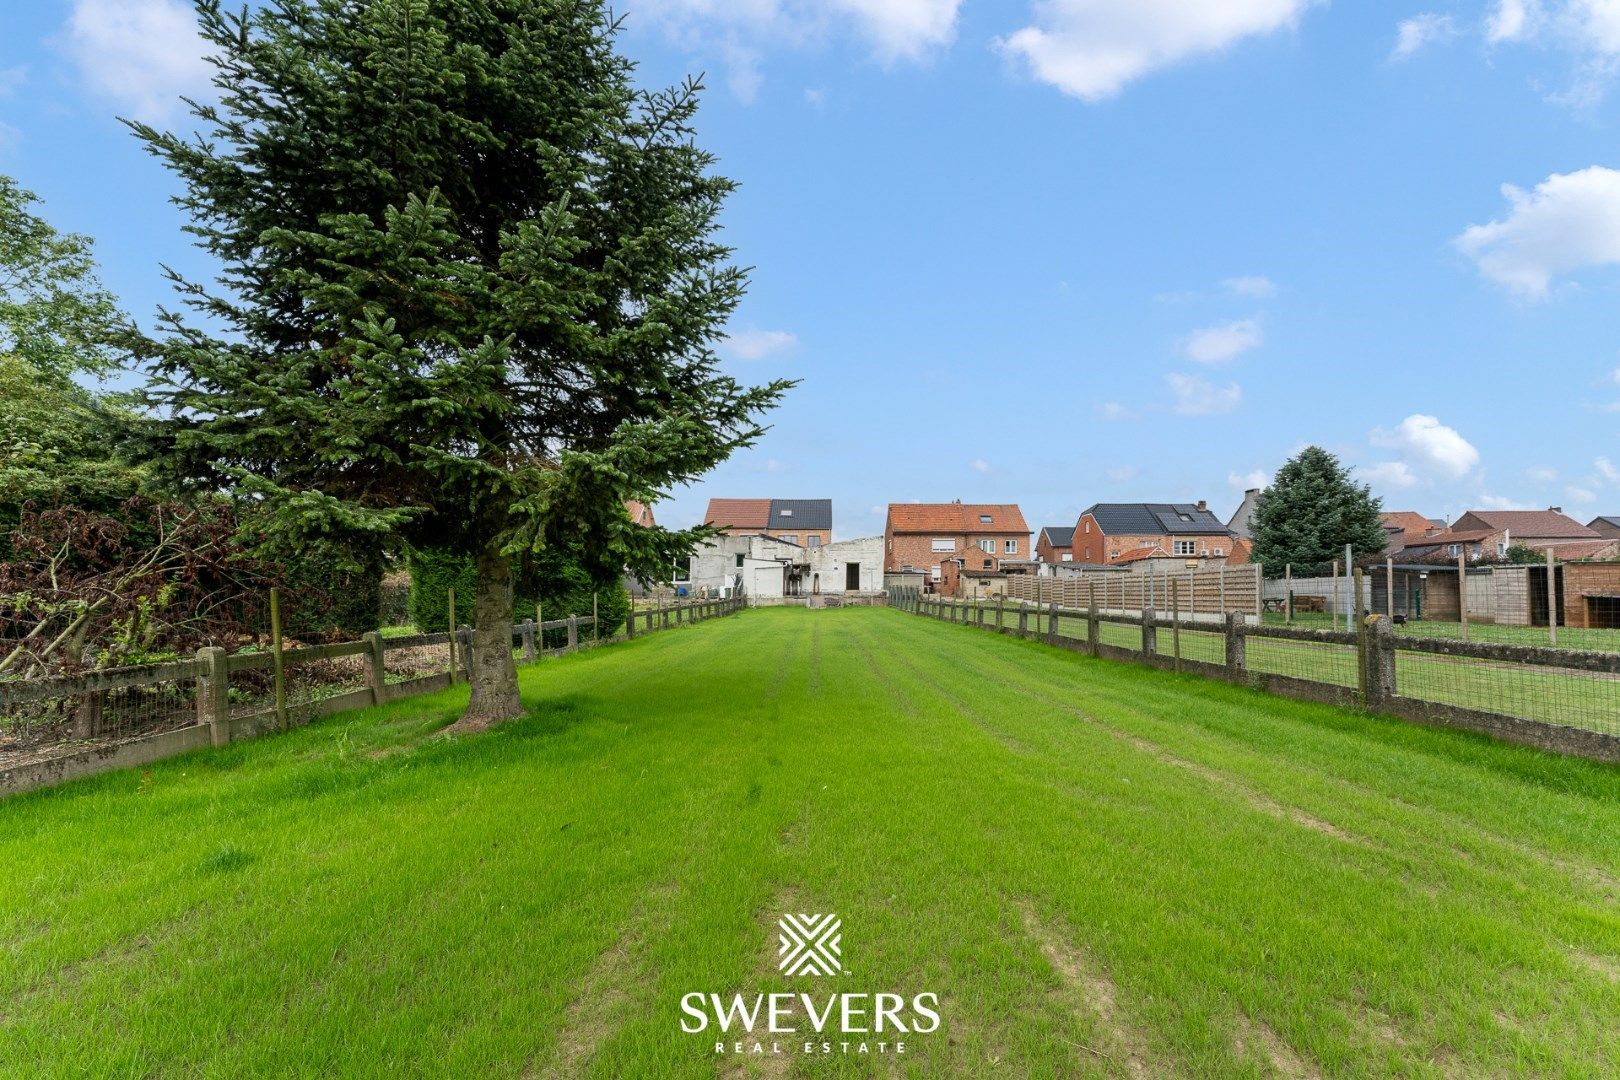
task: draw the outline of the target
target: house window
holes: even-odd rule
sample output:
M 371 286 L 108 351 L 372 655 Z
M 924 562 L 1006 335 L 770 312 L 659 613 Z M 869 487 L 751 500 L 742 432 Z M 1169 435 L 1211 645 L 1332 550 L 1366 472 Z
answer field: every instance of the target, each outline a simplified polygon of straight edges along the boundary
M 1117 559 L 1120 554 L 1120 551 L 1116 549 L 1109 551 L 1108 558 L 1111 559 Z
M 1506 556 L 1508 544 L 1504 541 L 1499 541 L 1497 544 L 1497 552 L 1498 556 Z
M 743 553 L 737 553 L 735 557 L 735 566 L 738 568 L 743 568 L 745 557 Z
M 979 514 L 979 520 L 981 524 L 992 524 L 992 516 L 988 514 Z
M 1451 544 L 1448 548 L 1449 554 L 1454 557 L 1460 555 L 1462 550 L 1462 545 L 1458 544 Z
M 1180 556 L 1191 556 L 1196 554 L 1196 542 L 1189 540 L 1176 540 L 1173 544 L 1173 554 Z
M 941 578 L 941 565 L 935 565 L 931 567 L 930 576 L 933 581 L 939 581 Z
M 820 546 L 821 540 L 819 534 L 811 534 L 806 536 L 806 546 L 810 548 L 816 548 Z
M 978 548 L 983 552 L 991 554 L 994 550 L 994 539 L 980 539 L 977 543 Z
M 1060 557 L 1060 561 L 1065 562 L 1070 562 L 1073 558 L 1072 552 L 1063 552 Z M 1087 554 L 1089 558 L 1089 549 Z
M 1008 539 L 1004 541 L 1003 550 L 1005 554 L 1016 554 L 1018 551 L 1018 541 L 1015 539 Z
M 988 570 L 993 568 L 993 560 L 989 559 L 985 559 L 983 562 L 983 568 Z
M 932 538 L 931 550 L 935 552 L 954 552 L 956 549 L 956 542 L 954 538 L 936 538 Z
M 795 544 L 797 543 L 797 534 L 783 534 L 778 538 L 785 542 Z
M 691 559 L 681 561 L 677 561 L 674 566 L 672 576 L 672 581 L 677 583 L 688 582 L 691 580 Z

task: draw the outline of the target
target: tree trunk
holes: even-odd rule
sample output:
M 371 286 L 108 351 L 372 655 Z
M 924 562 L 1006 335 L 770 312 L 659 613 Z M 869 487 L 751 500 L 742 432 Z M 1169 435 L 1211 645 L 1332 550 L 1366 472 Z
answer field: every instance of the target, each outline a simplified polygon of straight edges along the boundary
M 480 550 L 475 560 L 476 584 L 469 707 L 447 732 L 458 733 L 483 731 L 503 721 L 523 715 L 512 645 L 513 625 L 512 575 L 510 558 L 500 551 L 499 543 L 490 543 Z

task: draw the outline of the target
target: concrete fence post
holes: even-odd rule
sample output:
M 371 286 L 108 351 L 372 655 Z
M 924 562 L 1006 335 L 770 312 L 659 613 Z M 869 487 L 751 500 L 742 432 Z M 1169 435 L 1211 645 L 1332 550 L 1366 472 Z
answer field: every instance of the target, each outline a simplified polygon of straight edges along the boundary
M 635 626 L 637 618 L 637 612 L 632 608 L 626 620 L 625 634 L 627 638 L 633 638 L 636 633 Z
M 1004 628 L 1004 597 L 998 594 L 996 609 L 996 628 L 999 634 Z
M 531 619 L 521 624 L 519 628 L 520 632 L 523 661 L 526 665 L 533 663 L 537 660 L 536 627 L 535 621 Z
M 1048 617 L 1048 628 L 1047 635 L 1049 644 L 1056 645 L 1058 636 L 1058 602 L 1054 598 L 1050 603 Z
M 381 704 L 385 701 L 386 689 L 385 644 L 380 633 L 373 631 L 361 635 L 368 646 L 367 659 L 367 681 L 372 697 L 373 704 Z
M 1144 659 L 1157 653 L 1156 628 L 1153 622 L 1155 613 L 1150 604 L 1144 603 L 1141 613 L 1141 653 Z
M 571 651 L 577 647 L 578 643 L 578 619 L 576 615 L 570 614 L 567 619 L 567 648 Z
M 1228 613 L 1225 623 L 1225 662 L 1227 678 L 1234 682 L 1243 681 L 1245 677 L 1246 659 L 1246 641 L 1241 631 L 1242 617 L 1239 613 Z
M 1396 677 L 1396 639 L 1392 619 L 1373 617 L 1367 620 L 1370 625 L 1370 643 L 1366 664 L 1368 674 L 1365 704 L 1369 710 L 1387 709 L 1390 701 L 1397 694 Z
M 1028 636 L 1028 607 L 1021 605 L 1018 611 L 1018 634 L 1020 638 L 1024 638 Z
M 197 689 L 198 723 L 210 726 L 213 746 L 225 746 L 229 741 L 230 705 L 226 650 L 218 647 L 204 647 L 198 650 L 197 658 L 204 666 L 204 673 L 199 677 Z

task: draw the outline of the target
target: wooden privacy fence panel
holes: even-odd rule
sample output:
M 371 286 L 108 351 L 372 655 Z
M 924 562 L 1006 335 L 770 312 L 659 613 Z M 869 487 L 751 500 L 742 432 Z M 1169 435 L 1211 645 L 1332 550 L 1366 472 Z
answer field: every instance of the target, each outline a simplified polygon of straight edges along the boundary
M 1043 606 L 943 599 L 905 589 L 890 605 L 932 619 L 1033 639 L 1102 658 L 1134 661 L 1239 683 L 1284 696 L 1361 708 L 1430 726 L 1461 728 L 1533 747 L 1620 764 L 1620 654 L 1400 636 L 1386 617 L 1377 615 L 1355 620 L 1353 632 L 1262 626 L 1234 612 L 1222 623 L 1143 612 L 1134 616 L 1052 602 Z
M 279 659 L 269 650 L 228 654 L 222 649 L 203 648 L 194 659 L 0 684 L 0 797 L 125 766 L 148 763 L 201 747 L 306 723 L 317 717 L 439 690 L 467 678 L 472 630 L 463 626 L 455 632 L 387 638 L 373 632 L 356 641 L 281 650 Z M 665 628 L 696 623 L 744 610 L 741 598 L 728 600 L 696 600 L 668 606 L 656 612 L 632 612 L 624 626 L 601 626 L 590 615 L 518 624 L 513 627 L 513 653 L 526 664 L 597 642 L 611 642 Z M 546 649 L 547 630 L 564 645 Z M 278 667 L 282 684 L 275 694 Z
M 1149 573 L 1106 571 L 1059 577 L 1011 574 L 1006 580 L 1007 597 L 1041 605 L 1055 602 L 1066 608 L 1088 608 L 1093 594 L 1101 611 L 1138 613 L 1144 610 L 1168 612 L 1174 604 L 1185 617 L 1218 621 L 1230 614 L 1259 617 L 1261 610 L 1262 573 L 1259 565 L 1242 565 L 1231 567 Z

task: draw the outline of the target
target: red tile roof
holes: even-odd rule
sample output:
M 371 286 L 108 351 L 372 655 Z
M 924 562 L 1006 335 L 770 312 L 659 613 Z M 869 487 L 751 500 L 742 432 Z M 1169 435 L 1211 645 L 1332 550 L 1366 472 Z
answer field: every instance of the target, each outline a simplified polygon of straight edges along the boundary
M 1144 546 L 1127 551 L 1115 558 L 1109 560 L 1111 564 L 1129 563 L 1155 557 L 1167 555 L 1162 549 L 1155 546 Z
M 626 500 L 624 504 L 626 511 L 633 523 L 646 527 L 651 527 L 655 525 L 655 519 L 651 507 L 637 500 Z
M 889 530 L 897 534 L 919 534 L 956 535 L 989 534 L 995 535 L 1016 534 L 1028 535 L 1030 531 L 1017 504 L 967 504 L 953 502 L 936 504 L 920 503 L 890 503 L 888 510 Z M 987 515 L 992 519 L 987 523 L 981 522 L 980 518 Z
M 1513 535 L 1528 538 L 1567 539 L 1597 539 L 1600 535 L 1561 512 L 1550 510 L 1469 511 L 1458 520 L 1472 527 L 1475 522 L 1494 531 L 1509 530 Z
M 1397 528 L 1401 530 L 1400 542 L 1402 546 L 1412 546 L 1421 542 L 1426 538 L 1429 531 L 1434 528 L 1432 520 L 1414 511 L 1383 512 L 1382 519 L 1386 528 Z
M 747 499 L 711 498 L 704 519 L 705 523 L 720 527 L 756 531 L 763 531 L 768 527 L 771 499 Z

